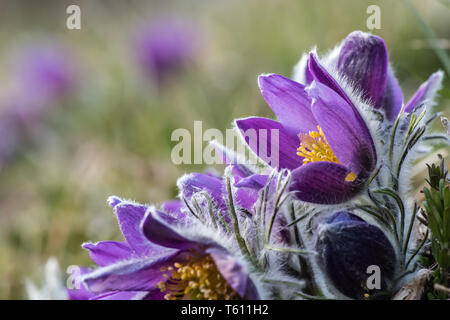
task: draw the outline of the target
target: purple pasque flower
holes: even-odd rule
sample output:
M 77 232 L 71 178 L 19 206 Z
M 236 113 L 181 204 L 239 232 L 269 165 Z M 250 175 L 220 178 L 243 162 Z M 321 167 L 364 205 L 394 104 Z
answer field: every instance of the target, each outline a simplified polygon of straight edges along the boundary
M 347 36 L 343 42 L 322 59 L 322 66 L 312 59 L 310 54 L 305 54 L 295 68 L 294 79 L 304 85 L 308 85 L 319 77 L 333 88 L 350 86 L 349 90 L 360 94 L 362 99 L 384 114 L 387 121 L 393 121 L 398 115 L 404 102 L 402 90 L 389 62 L 387 47 L 383 39 L 377 36 L 359 31 L 354 31 Z M 411 112 L 423 103 L 431 104 L 434 96 L 442 81 L 443 73 L 439 71 L 432 74 L 405 105 L 404 112 Z M 344 96 L 344 90 L 336 90 Z
M 223 246 L 211 232 L 199 232 L 200 225 L 196 225 L 182 210 L 183 205 L 175 200 L 162 206 L 161 210 L 111 197 L 109 202 L 116 212 L 121 230 L 125 238 L 125 242 L 107 241 L 96 243 L 87 243 L 82 246 L 89 250 L 91 258 L 100 267 L 83 275 L 81 279 L 88 290 L 97 293 L 94 299 L 112 298 L 171 299 L 236 299 L 243 298 L 254 299 L 258 297 L 246 266 L 240 259 Z
M 150 77 L 159 83 L 163 81 L 170 75 L 180 71 L 193 56 L 197 43 L 196 33 L 192 24 L 183 19 L 171 17 L 164 19 L 159 19 L 139 31 L 136 42 L 136 48 L 139 62 L 145 73 Z
M 365 188 L 367 180 L 375 168 L 378 160 L 377 149 L 381 148 L 375 135 L 376 127 L 371 131 L 368 125 L 369 121 L 375 120 L 371 111 L 376 110 L 384 114 L 383 120 L 388 128 L 400 112 L 403 102 L 403 94 L 389 64 L 386 46 L 382 39 L 373 35 L 357 31 L 350 34 L 341 45 L 320 60 L 314 52 L 304 56 L 296 67 L 295 76 L 297 82 L 275 74 L 263 75 L 259 77 L 259 85 L 263 96 L 277 117 L 278 121 L 264 118 L 237 119 L 236 124 L 250 148 L 265 162 L 278 169 L 286 168 L 293 171 L 290 189 L 299 200 L 321 204 L 336 204 L 350 200 Z M 442 72 L 437 72 L 425 83 L 404 107 L 405 112 L 412 112 L 424 104 L 430 105 L 442 79 Z M 267 130 L 269 135 L 257 135 L 257 143 L 253 143 L 246 133 L 249 130 Z M 274 129 L 278 133 L 279 144 L 274 147 L 271 137 Z M 273 163 L 272 151 L 280 153 L 278 163 Z M 386 135 L 387 129 L 381 133 Z
M 188 201 L 192 201 L 193 196 L 202 192 L 208 196 L 227 221 L 229 221 L 227 203 L 228 193 L 226 183 L 223 177 L 214 174 L 194 173 L 189 173 L 180 178 L 177 183 L 180 193 L 180 197 Z M 233 186 L 235 190 L 234 195 L 235 205 L 247 211 L 251 211 L 258 198 L 258 191 L 266 185 L 268 176 L 256 174 L 246 166 L 235 164 L 230 164 L 229 169 L 231 172 Z
M 347 211 L 340 211 L 333 214 L 318 225 L 315 248 L 319 255 L 319 261 L 327 276 L 333 284 L 342 294 L 355 299 L 363 299 L 369 295 L 389 291 L 396 271 L 396 255 L 392 244 L 381 229 L 366 222 L 357 216 Z M 371 274 L 367 272 L 369 266 L 375 266 L 379 268 L 381 277 L 379 288 L 371 290 L 366 286 L 368 278 Z
M 358 110 L 347 96 L 346 100 L 337 90 L 316 79 L 308 87 L 280 75 L 273 74 L 259 76 L 259 84 L 263 96 L 276 115 L 279 121 L 263 118 L 254 118 L 240 119 L 235 122 L 237 126 L 243 134 L 249 129 L 259 130 L 264 129 L 268 130 L 277 129 L 279 133 L 279 144 L 278 148 L 280 152 L 278 169 L 286 168 L 292 171 L 292 180 L 290 188 L 298 199 L 309 202 L 324 204 L 340 203 L 350 199 L 362 190 L 366 180 L 375 168 L 377 160 L 376 149 L 370 131 Z M 265 140 L 259 139 L 257 146 L 263 145 L 270 150 L 272 146 L 268 143 L 269 139 Z M 254 148 L 254 144 L 248 144 L 260 156 L 259 150 Z M 316 61 L 314 55 L 311 60 Z

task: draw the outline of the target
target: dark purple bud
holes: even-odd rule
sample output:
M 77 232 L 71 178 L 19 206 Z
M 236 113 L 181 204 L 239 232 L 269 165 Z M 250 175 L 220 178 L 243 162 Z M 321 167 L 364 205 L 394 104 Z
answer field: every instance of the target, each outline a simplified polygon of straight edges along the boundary
M 355 215 L 344 211 L 339 211 L 318 225 L 318 236 L 316 244 L 316 249 L 319 254 L 319 259 L 326 273 L 336 288 L 342 293 L 350 298 L 359 299 L 364 298 L 368 293 L 376 295 L 388 290 L 395 272 L 396 256 L 393 246 L 381 229 L 364 221 Z M 373 276 L 378 276 L 369 270 L 368 266 L 376 266 L 379 270 L 379 288 L 373 288 Z
M 353 83 L 363 90 L 363 96 L 373 102 L 375 107 L 379 108 L 383 102 L 385 93 L 388 69 L 388 55 L 386 46 L 383 40 L 379 37 L 358 31 L 354 31 L 344 41 L 339 57 L 338 64 L 338 69 Z

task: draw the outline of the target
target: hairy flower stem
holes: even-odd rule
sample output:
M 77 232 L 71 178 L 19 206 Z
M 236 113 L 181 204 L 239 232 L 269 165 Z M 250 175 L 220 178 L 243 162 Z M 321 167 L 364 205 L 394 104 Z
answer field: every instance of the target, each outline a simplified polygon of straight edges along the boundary
M 186 198 L 184 196 L 182 199 L 184 203 L 188 209 L 191 214 L 197 219 L 200 221 L 202 221 L 199 217 L 194 211 L 189 204 Z
M 295 222 L 293 225 L 295 242 L 299 248 L 304 248 L 304 246 L 300 236 L 297 224 L 300 220 L 295 218 L 295 213 L 294 204 L 290 201 L 289 209 L 290 213 L 291 223 Z M 300 278 L 311 279 L 313 274 L 311 267 L 308 262 L 300 253 L 297 257 L 300 268 Z M 307 281 L 306 287 L 303 289 L 309 293 L 313 293 L 315 290 L 315 283 L 312 281 Z M 306 217 L 306 214 L 300 218 Z
M 420 251 L 426 242 L 429 234 L 429 231 L 427 230 L 423 240 L 419 246 L 417 248 L 413 254 L 411 255 L 406 264 L 405 268 L 406 270 L 413 259 Z
M 390 139 L 389 152 L 389 161 L 392 168 L 393 166 L 393 152 L 395 140 L 395 138 L 399 122 L 400 122 L 400 118 L 401 118 L 404 112 L 404 107 L 403 105 L 394 123 Z
M 277 182 L 277 193 L 278 191 L 274 205 L 273 212 L 270 219 L 269 224 L 267 231 L 266 238 L 266 243 L 269 243 L 271 234 L 272 232 L 273 226 L 276 216 L 278 212 L 280 199 L 284 192 L 290 180 L 290 174 L 287 176 L 280 190 L 280 186 L 283 174 L 283 172 L 282 171 L 279 175 Z
M 217 229 L 218 228 L 216 219 L 213 208 L 214 206 L 212 201 L 209 195 L 205 192 L 201 194 L 204 196 L 208 203 L 208 210 L 211 222 L 212 222 L 215 229 Z
M 417 206 L 417 202 L 415 202 L 413 211 L 409 225 L 406 238 L 404 242 L 403 250 L 403 254 L 404 260 L 403 258 L 403 263 L 405 263 L 407 251 L 408 246 L 412 230 L 414 224 L 418 209 Z
M 237 215 L 235 209 L 233 197 L 231 187 L 230 178 L 231 177 L 227 176 L 226 180 L 230 212 L 232 217 L 234 228 L 234 232 L 236 239 L 236 240 L 243 255 L 247 257 L 254 266 L 255 268 L 259 269 L 259 265 L 254 257 L 250 252 L 243 238 L 240 233 L 239 223 Z
M 263 190 L 263 196 L 261 210 L 261 223 L 263 231 L 265 229 L 266 221 L 266 212 L 268 197 L 270 186 L 272 181 L 275 174 L 275 170 L 273 170 L 264 189 Z
M 405 160 L 409 152 L 413 147 L 420 139 L 424 134 L 426 130 L 426 126 L 424 126 L 415 131 L 411 139 L 406 146 L 402 154 L 402 156 L 398 164 L 397 169 L 397 181 L 399 179 L 402 167 Z M 398 189 L 398 184 L 396 184 L 396 188 Z
M 402 250 L 404 237 L 405 217 L 405 211 L 404 207 L 403 202 L 399 196 L 392 190 L 388 188 L 384 188 L 382 189 L 378 189 L 373 192 L 378 193 L 385 194 L 391 197 L 395 200 L 400 211 L 400 221 L 399 230 L 397 230 L 398 234 L 399 234 L 398 239 L 398 246 L 400 251 Z

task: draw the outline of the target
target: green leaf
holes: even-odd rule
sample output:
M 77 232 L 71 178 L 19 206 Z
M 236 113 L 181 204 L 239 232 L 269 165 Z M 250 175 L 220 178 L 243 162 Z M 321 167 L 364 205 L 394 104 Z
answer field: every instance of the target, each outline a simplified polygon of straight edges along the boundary
M 446 269 L 448 269 L 450 265 L 450 252 L 448 248 L 442 248 L 439 253 L 439 257 L 438 262 L 441 268 Z

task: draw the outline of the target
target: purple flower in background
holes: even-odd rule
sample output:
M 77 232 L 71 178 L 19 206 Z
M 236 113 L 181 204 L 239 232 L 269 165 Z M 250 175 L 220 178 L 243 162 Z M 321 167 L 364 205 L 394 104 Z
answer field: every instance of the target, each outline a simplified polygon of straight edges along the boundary
M 27 93 L 43 99 L 53 98 L 65 95 L 73 89 L 76 84 L 75 66 L 68 50 L 57 45 L 50 45 L 48 46 L 34 47 L 28 48 L 21 59 L 17 76 L 17 80 L 23 89 L 27 89 Z
M 2 111 L 0 115 L 0 132 L 7 132 L 7 141 L 0 144 L 0 157 L 3 159 L 9 156 L 14 150 L 16 145 L 20 143 L 28 136 L 33 136 L 32 132 L 42 118 L 45 111 L 54 106 L 63 98 L 73 91 L 77 84 L 77 77 L 74 63 L 66 49 L 54 43 L 45 43 L 38 46 L 29 45 L 23 48 L 13 63 L 11 70 L 11 78 L 12 84 L 11 91 L 5 94 L 6 98 L 3 102 Z
M 52 106 L 60 99 L 65 97 L 74 90 L 78 83 L 76 68 L 74 61 L 67 49 L 55 43 L 46 43 L 36 46 L 31 45 L 24 48 L 18 58 L 14 63 L 12 77 L 14 86 L 9 98 L 11 111 L 25 120 L 32 118 L 38 115 L 44 110 Z
M 192 57 L 195 51 L 197 38 L 193 25 L 181 19 L 169 18 L 167 19 L 160 19 L 154 22 L 140 31 L 137 38 L 136 46 L 139 62 L 145 73 L 150 77 L 160 83 L 166 79 L 170 75 L 182 69 Z
M 116 197 L 110 197 L 109 202 L 116 212 L 121 230 L 125 238 L 125 242 L 107 241 L 96 243 L 85 243 L 83 247 L 89 250 L 91 258 L 100 267 L 85 274 L 81 277 L 86 289 L 96 294 L 90 299 L 236 299 L 243 298 L 254 299 L 258 297 L 245 265 L 236 257 L 206 233 L 192 231 L 192 222 L 184 212 L 182 203 L 176 200 L 164 204 L 160 210 L 131 202 L 124 201 Z
M 317 226 L 317 236 L 316 249 L 319 254 L 320 264 L 332 282 L 339 291 L 351 298 L 360 299 L 364 298 L 370 291 L 366 286 L 367 279 L 371 275 L 367 273 L 368 266 L 376 266 L 380 268 L 381 275 L 380 284 L 381 286 L 380 291 L 387 291 L 392 283 L 392 280 L 396 270 L 396 255 L 392 245 L 382 230 L 375 226 L 369 224 L 355 215 L 345 211 L 341 211 L 335 213 Z

